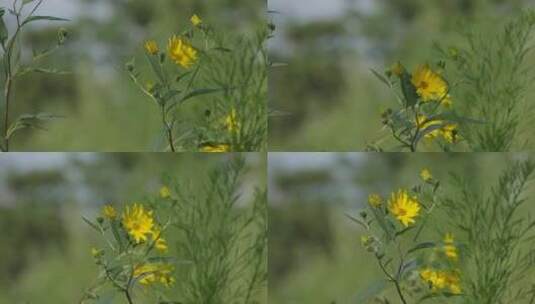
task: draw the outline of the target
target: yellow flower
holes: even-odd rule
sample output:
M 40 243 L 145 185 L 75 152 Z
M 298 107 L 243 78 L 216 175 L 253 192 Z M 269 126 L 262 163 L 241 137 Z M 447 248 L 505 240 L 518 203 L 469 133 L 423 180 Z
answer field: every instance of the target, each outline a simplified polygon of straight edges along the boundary
M 194 14 L 190 19 L 191 23 L 195 26 L 199 26 L 203 22 L 201 18 L 196 14 Z
M 225 128 L 230 132 L 232 132 L 239 131 L 240 125 L 240 124 L 237 120 L 236 110 L 234 109 L 232 109 L 229 114 L 225 117 L 224 124 Z
M 442 77 L 442 76 L 432 70 L 429 65 L 425 64 L 418 67 L 416 71 L 412 77 L 412 83 L 416 89 L 418 94 L 424 102 L 433 101 L 440 101 L 447 106 L 451 105 L 451 98 L 448 94 L 448 85 L 446 81 Z
M 164 253 L 168 251 L 168 246 L 166 240 L 161 236 L 161 232 L 160 228 L 157 227 L 153 230 L 152 235 L 153 239 L 155 240 L 154 247 L 159 251 Z
M 442 272 L 433 270 L 434 269 L 429 268 L 425 268 L 420 271 L 420 275 L 422 279 L 423 280 L 431 286 L 432 291 L 437 291 L 444 288 L 446 286 L 446 282 L 445 277 Z
M 169 39 L 168 48 L 168 52 L 170 57 L 176 64 L 181 66 L 187 69 L 191 67 L 197 60 L 197 51 L 190 43 L 183 39 L 174 35 L 173 37 Z
M 154 233 L 152 230 L 154 226 L 154 220 L 152 216 L 152 211 L 145 210 L 143 206 L 137 203 L 131 208 L 127 206 L 122 218 L 122 222 L 125 228 L 132 238 L 133 237 L 136 243 L 140 243 L 147 240 L 147 235 Z
M 444 278 L 445 282 L 449 289 L 451 293 L 456 294 L 460 294 L 462 291 L 460 280 L 459 271 L 452 271 L 448 272 L 444 272 Z
M 432 291 L 435 292 L 448 288 L 450 292 L 456 294 L 460 294 L 461 290 L 459 273 L 457 270 L 453 271 L 446 271 L 434 270 L 430 268 L 425 268 L 419 271 L 421 279 L 430 285 Z
M 149 40 L 145 42 L 144 47 L 147 53 L 151 55 L 154 55 L 158 53 L 159 52 L 159 48 L 157 42 L 153 40 Z
M 416 223 L 414 218 L 418 216 L 420 209 L 420 205 L 415 197 L 410 197 L 406 190 L 398 190 L 398 193 L 393 193 L 389 202 L 389 209 L 392 214 L 407 228 L 410 224 Z
M 212 144 L 208 143 L 201 146 L 201 152 L 218 153 L 225 152 L 229 152 L 230 150 L 230 146 L 227 144 Z
M 172 273 L 175 269 L 170 264 L 156 263 L 138 264 L 134 269 L 133 277 L 138 280 L 140 284 L 145 285 L 150 285 L 158 282 L 168 287 L 176 280 L 172 277 Z
M 435 129 L 432 130 L 426 133 L 424 136 L 426 139 L 431 140 L 435 139 L 441 135 L 441 131 L 439 127 L 438 126 L 442 125 L 443 122 L 440 120 L 428 120 L 427 116 L 422 115 L 418 116 L 416 120 L 416 124 L 419 129 L 419 130 L 423 131 L 436 125 Z
M 443 247 L 445 255 L 450 259 L 454 261 L 458 261 L 458 253 L 457 248 L 454 243 L 454 238 L 453 234 L 449 233 L 447 233 L 444 238 L 444 247 Z
M 416 121 L 416 124 L 419 129 L 423 131 L 434 126 L 438 126 L 436 128 L 426 133 L 424 137 L 429 140 L 432 140 L 440 137 L 444 138 L 447 142 L 452 144 L 457 142 L 459 138 L 458 133 L 458 128 L 456 124 L 446 124 L 441 120 L 428 120 L 428 118 L 423 115 L 419 115 Z
M 381 206 L 383 199 L 380 195 L 376 194 L 370 194 L 368 197 L 368 202 L 372 207 L 377 208 Z
M 155 246 L 155 248 L 161 252 L 164 253 L 168 251 L 168 246 L 166 240 L 162 238 L 160 238 L 156 241 Z
M 452 143 L 456 143 L 458 140 L 459 139 L 457 126 L 456 124 L 450 124 L 446 125 L 442 128 L 441 133 L 443 137 L 447 142 Z
M 113 220 L 115 219 L 117 215 L 116 211 L 113 206 L 112 206 L 108 204 L 104 206 L 102 212 L 104 217 L 109 218 L 107 219 Z
M 430 171 L 426 168 L 423 168 L 420 173 L 420 177 L 426 182 L 427 182 L 433 179 L 433 177 Z
M 159 191 L 160 197 L 164 199 L 171 197 L 171 193 L 170 189 L 166 186 L 162 186 Z

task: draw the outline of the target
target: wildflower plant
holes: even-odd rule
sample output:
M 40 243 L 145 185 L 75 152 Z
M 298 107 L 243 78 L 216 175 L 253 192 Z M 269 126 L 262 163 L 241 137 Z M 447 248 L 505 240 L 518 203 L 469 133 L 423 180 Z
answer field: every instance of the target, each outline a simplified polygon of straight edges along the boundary
M 67 19 L 50 16 L 36 15 L 38 9 L 45 0 L 13 0 L 11 7 L 0 7 L 0 43 L 2 55 L 1 66 L 2 71 L 3 93 L 3 107 L 2 124 L 3 130 L 2 137 L 0 141 L 0 151 L 10 151 L 10 142 L 17 133 L 28 128 L 43 129 L 43 123 L 59 117 L 51 114 L 45 113 L 23 114 L 13 120 L 12 115 L 12 105 L 15 101 L 16 96 L 15 87 L 15 83 L 23 76 L 32 72 L 52 74 L 65 74 L 65 72 L 52 68 L 42 66 L 41 62 L 59 49 L 65 43 L 67 36 L 67 32 L 63 27 L 58 30 L 56 45 L 41 51 L 33 51 L 32 58 L 26 61 L 23 55 L 25 51 L 23 42 L 21 38 L 26 28 L 32 23 L 39 21 L 68 21 Z M 15 20 L 15 25 L 14 29 L 10 34 L 5 19 L 9 13 Z
M 377 142 L 368 147 L 372 150 L 382 150 L 378 143 L 391 137 L 399 144 L 394 150 L 404 150 L 416 152 L 422 144 L 438 146 L 439 150 L 450 151 L 463 139 L 460 133 L 460 125 L 470 121 L 457 115 L 453 109 L 454 101 L 450 91 L 452 87 L 444 76 L 445 62 L 439 62 L 436 67 L 428 64 L 423 64 L 417 67 L 412 73 L 398 62 L 390 69 L 386 71 L 384 75 L 374 70 L 371 71 L 378 79 L 390 89 L 398 103 L 398 108 L 389 108 L 382 113 L 382 122 L 387 135 Z
M 84 221 L 97 231 L 105 241 L 106 247 L 102 248 L 92 248 L 91 253 L 99 270 L 99 276 L 94 286 L 87 290 L 80 303 L 86 303 L 93 299 L 97 299 L 100 291 L 109 286 L 118 292 L 130 304 L 135 303 L 136 290 L 151 288 L 152 292 L 157 294 L 158 299 L 164 299 L 163 289 L 171 287 L 175 280 L 173 275 L 176 261 L 165 255 L 168 251 L 168 245 L 164 233 L 170 222 L 169 218 L 165 219 L 165 223 L 160 222 L 158 217 L 153 210 L 140 203 L 133 203 L 125 206 L 122 212 L 116 211 L 115 207 L 106 204 L 103 208 L 101 216 L 94 222 L 84 217 Z
M 95 284 L 87 290 L 81 303 L 92 303 L 110 291 L 130 303 L 182 303 L 186 304 L 203 303 L 209 304 L 230 303 L 254 304 L 260 302 L 265 295 L 267 276 L 267 199 L 265 190 L 258 189 L 245 200 L 241 198 L 242 177 L 245 173 L 245 163 L 244 158 L 236 157 L 212 170 L 202 183 L 177 182 L 172 176 L 166 176 L 162 187 L 142 203 L 127 204 L 122 211 L 110 206 L 105 206 L 96 221 L 84 220 L 103 237 L 106 247 L 93 249 L 92 253 L 101 272 Z
M 126 65 L 131 79 L 144 94 L 158 107 L 161 117 L 166 145 L 164 150 L 175 151 L 225 152 L 232 151 L 257 151 L 266 147 L 267 118 L 265 114 L 267 87 L 266 65 L 267 59 L 264 49 L 267 36 L 263 31 L 254 39 L 246 37 L 226 39 L 223 34 L 207 23 L 198 14 L 190 18 L 190 25 L 181 32 L 170 37 L 166 48 L 162 48 L 156 40 L 149 40 L 144 43 L 145 55 L 154 76 L 143 75 L 136 69 L 134 59 Z M 206 106 L 206 119 L 199 123 L 192 123 L 190 119 L 184 117 L 184 108 L 186 103 L 207 95 L 214 97 L 213 106 Z
M 499 152 L 525 148 L 528 143 L 521 141 L 519 137 L 527 126 L 531 126 L 532 106 L 525 102 L 526 93 L 534 79 L 528 62 L 535 25 L 535 14 L 533 10 L 526 10 L 500 28 L 501 22 L 485 27 L 464 26 L 462 32 L 465 43 L 446 47 L 438 43 L 435 44 L 439 59 L 435 67 L 425 64 L 420 66 L 412 73 L 408 72 L 404 66 L 398 63 L 382 74 L 372 70 L 373 74 L 393 91 L 400 107 L 396 109 L 388 109 L 382 113 L 384 128 L 390 134 L 368 147 L 372 150 L 383 150 L 378 144 L 385 139 L 391 137 L 400 144 L 395 150 L 404 150 L 417 151 L 420 142 L 435 142 L 442 151 L 459 150 Z M 461 147 L 457 144 L 461 141 L 466 144 Z M 456 80 L 450 84 L 447 78 Z
M 465 178 L 452 174 L 447 192 L 441 189 L 445 188 L 434 178 L 429 170 L 421 170 L 421 183 L 408 190 L 396 190 L 388 200 L 377 194 L 370 194 L 368 207 L 361 211 L 358 217 L 348 216 L 364 228 L 365 232 L 361 239 L 362 246 L 374 256 L 385 278 L 371 285 L 359 298 L 359 303 L 374 299 L 380 303 L 391 303 L 392 293 L 403 303 L 418 303 L 430 301 L 438 303 L 533 303 L 535 299 L 535 288 L 530 279 L 535 269 L 535 248 L 532 244 L 535 234 L 535 220 L 524 211 L 529 201 L 527 192 L 535 167 L 531 160 L 510 163 L 498 179 L 497 184 L 486 189 Z M 423 236 L 434 235 L 438 232 L 443 236 L 434 240 L 418 241 Z M 395 293 L 389 292 L 387 282 L 395 287 Z
M 358 302 L 363 303 L 373 298 L 381 303 L 392 303 L 387 296 L 380 296 L 381 291 L 387 292 L 391 287 L 396 298 L 402 303 L 418 303 L 430 298 L 445 298 L 462 295 L 461 280 L 462 276 L 458 264 L 460 253 L 452 233 L 445 233 L 443 240 L 421 240 L 428 225 L 431 215 L 439 206 L 439 196 L 440 182 L 434 178 L 429 170 L 425 169 L 420 174 L 421 178 L 419 183 L 410 189 L 401 189 L 394 191 L 388 198 L 376 193 L 369 194 L 367 207 L 362 210 L 358 216 L 347 215 L 352 220 L 364 228 L 365 233 L 361 238 L 361 244 L 369 253 L 373 255 L 384 278 L 370 287 L 373 292 L 367 292 L 360 296 Z

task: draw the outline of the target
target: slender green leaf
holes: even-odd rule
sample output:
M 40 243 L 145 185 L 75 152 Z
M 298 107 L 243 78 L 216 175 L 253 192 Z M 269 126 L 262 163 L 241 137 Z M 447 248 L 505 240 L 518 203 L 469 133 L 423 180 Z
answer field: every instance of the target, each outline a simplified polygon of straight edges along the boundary
M 416 227 L 414 226 L 411 226 L 407 227 L 399 231 L 397 231 L 395 235 L 396 235 L 396 237 L 404 234 L 409 231 L 410 231 Z
M 400 78 L 401 78 L 401 86 L 403 95 L 405 99 L 405 107 L 410 107 L 415 106 L 418 100 L 418 95 L 416 89 L 412 83 L 411 79 L 411 75 L 406 71 L 403 71 L 403 72 Z
M 3 46 L 8 37 L 8 32 L 7 28 L 3 19 L 3 15 L 5 14 L 5 10 L 4 8 L 0 8 L 0 42 Z
M 212 94 L 217 92 L 221 92 L 227 90 L 227 88 L 220 88 L 216 89 L 200 89 L 194 90 L 188 94 L 183 97 L 180 101 L 180 102 L 184 102 L 195 97 L 201 96 L 203 95 Z
M 432 242 L 423 242 L 416 245 L 416 246 L 408 250 L 407 253 L 408 254 L 412 253 L 416 251 L 424 249 L 434 248 L 436 247 L 436 243 Z
M 346 213 L 346 217 L 350 218 L 349 219 L 362 226 L 364 229 L 369 230 L 369 226 L 363 221 L 362 220 L 352 216 L 351 215 Z
M 390 82 L 382 75 L 373 69 L 370 69 L 371 72 L 382 82 L 389 87 L 391 86 Z
M 146 57 L 150 64 L 153 71 L 160 81 L 160 82 L 165 83 L 166 83 L 165 75 L 164 74 L 162 68 L 159 63 L 156 57 L 154 56 L 148 55 L 150 54 L 145 53 Z
M 100 233 L 101 233 L 101 228 L 99 226 L 88 219 L 86 217 L 82 216 L 82 218 L 84 221 L 85 222 L 94 229 Z
M 52 21 L 60 21 L 64 22 L 67 21 L 71 21 L 68 19 L 50 16 L 30 16 L 22 22 L 21 26 L 23 26 L 31 22 L 38 21 L 47 21 L 45 20 Z
M 123 240 L 123 239 L 119 231 L 119 222 L 117 221 L 112 221 L 111 223 L 112 233 L 115 239 L 119 245 L 119 249 L 121 253 L 124 247 Z
M 33 71 L 39 73 L 51 74 L 62 75 L 70 74 L 72 72 L 67 71 L 63 71 L 51 68 L 34 68 Z

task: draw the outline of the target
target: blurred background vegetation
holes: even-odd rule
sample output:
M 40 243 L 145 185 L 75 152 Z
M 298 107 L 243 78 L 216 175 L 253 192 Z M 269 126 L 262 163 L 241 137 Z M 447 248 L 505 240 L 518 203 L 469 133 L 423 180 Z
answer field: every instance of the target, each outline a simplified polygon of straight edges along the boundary
M 208 172 L 213 166 L 228 161 L 232 154 L 207 155 L 183 153 L 179 155 L 154 153 L 150 154 L 113 153 L 109 154 L 76 153 L 72 154 L 52 153 L 15 153 L 0 155 L 0 236 L 0 304 L 33 303 L 51 304 L 64 303 L 78 303 L 86 289 L 90 287 L 96 278 L 98 270 L 89 249 L 102 245 L 99 236 L 82 220 L 82 216 L 94 219 L 103 204 L 113 202 L 118 206 L 124 203 L 138 201 L 157 195 L 163 179 L 169 177 L 196 185 L 206 182 Z M 244 155 L 248 172 L 242 177 L 241 190 L 244 199 L 253 198 L 255 187 L 264 188 L 266 181 L 266 158 L 261 154 L 249 153 Z M 170 235 L 169 239 L 171 251 L 180 249 L 173 246 L 177 238 Z M 123 303 L 108 299 L 106 303 Z
M 30 50 L 42 50 L 54 43 L 59 26 L 65 27 L 69 32 L 67 44 L 42 65 L 73 72 L 68 75 L 29 74 L 16 82 L 13 113 L 14 118 L 21 114 L 43 112 L 56 114 L 66 117 L 46 125 L 47 131 L 37 130 L 25 130 L 12 144 L 13 151 L 154 151 L 160 142 L 162 132 L 158 112 L 129 79 L 124 66 L 134 57 L 143 58 L 143 40 L 155 39 L 164 43 L 172 35 L 180 32 L 189 21 L 190 16 L 195 13 L 219 30 L 233 34 L 254 32 L 265 19 L 265 0 L 168 0 L 154 1 L 132 0 L 45 0 L 37 14 L 50 15 L 71 19 L 68 23 L 41 22 L 23 37 L 27 52 L 26 56 L 31 56 Z M 186 110 L 188 119 L 194 120 L 203 117 L 211 97 L 205 97 L 202 102 L 192 103 Z M 143 60 L 137 60 L 138 68 L 143 71 L 148 69 Z M 12 0 L 0 0 L 0 6 L 11 6 Z
M 383 135 L 380 113 L 389 107 L 396 106 L 392 96 L 368 69 L 383 71 L 400 59 L 411 71 L 419 64 L 436 62 L 437 54 L 432 48 L 434 41 L 446 46 L 457 45 L 463 41 L 460 33 L 464 25 L 478 25 L 483 21 L 489 23 L 499 23 L 518 15 L 521 9 L 533 7 L 533 1 L 525 0 L 337 0 L 330 1 L 316 0 L 271 0 L 268 4 L 269 9 L 277 12 L 272 17 L 278 29 L 270 46 L 270 53 L 273 61 L 288 64 L 272 71 L 270 75 L 270 107 L 279 113 L 270 118 L 269 142 L 271 151 L 363 151 L 368 143 L 374 142 Z M 527 148 L 534 148 L 533 133 L 526 130 L 532 122 L 525 122 L 519 142 L 530 141 Z M 535 98 L 535 87 L 529 87 L 527 96 L 528 100 Z M 535 63 L 535 55 L 532 51 L 528 59 L 528 63 Z M 456 100 L 457 104 L 471 100 Z M 385 143 L 385 149 L 394 145 Z
M 382 278 L 382 274 L 374 261 L 374 257 L 361 246 L 360 237 L 365 233 L 361 227 L 347 218 L 346 214 L 356 215 L 367 203 L 367 194 L 376 193 L 386 196 L 399 188 L 408 188 L 419 182 L 419 171 L 426 166 L 439 181 L 445 194 L 455 194 L 458 189 L 452 188 L 449 182 L 451 172 L 473 182 L 475 188 L 484 187 L 482 195 L 488 195 L 488 187 L 496 184 L 499 175 L 510 161 L 526 159 L 533 156 L 528 154 L 464 153 L 422 153 L 416 154 L 390 153 L 281 153 L 269 154 L 268 184 L 269 188 L 269 302 L 284 304 L 314 303 L 361 304 L 359 298 L 372 285 Z M 446 228 L 443 222 L 448 219 L 438 216 L 428 230 L 426 237 L 430 239 L 441 239 Z M 530 184 L 525 211 L 535 212 L 535 188 Z M 393 297 L 389 297 L 396 303 L 400 301 Z

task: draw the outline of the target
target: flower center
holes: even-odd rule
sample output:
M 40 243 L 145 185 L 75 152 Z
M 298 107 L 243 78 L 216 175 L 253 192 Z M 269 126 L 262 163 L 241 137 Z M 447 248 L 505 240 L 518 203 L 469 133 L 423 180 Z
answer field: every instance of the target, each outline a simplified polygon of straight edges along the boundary
M 426 89 L 430 86 L 429 85 L 426 81 L 421 81 L 420 84 L 420 88 L 425 89 Z
M 403 208 L 400 208 L 398 212 L 400 216 L 403 216 L 407 214 L 407 210 Z

